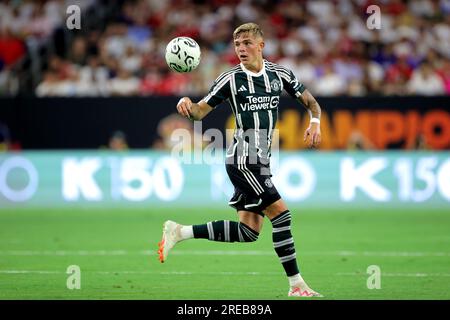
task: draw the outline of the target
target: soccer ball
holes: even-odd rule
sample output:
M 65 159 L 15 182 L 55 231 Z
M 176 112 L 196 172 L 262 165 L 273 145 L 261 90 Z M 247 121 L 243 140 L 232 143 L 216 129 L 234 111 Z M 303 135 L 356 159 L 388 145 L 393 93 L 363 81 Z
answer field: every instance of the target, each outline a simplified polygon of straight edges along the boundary
M 174 71 L 182 73 L 189 72 L 193 70 L 198 66 L 200 62 L 201 54 L 200 48 L 196 41 L 191 38 L 187 37 L 178 37 L 171 40 L 168 44 L 166 48 L 165 58 L 168 65 Z

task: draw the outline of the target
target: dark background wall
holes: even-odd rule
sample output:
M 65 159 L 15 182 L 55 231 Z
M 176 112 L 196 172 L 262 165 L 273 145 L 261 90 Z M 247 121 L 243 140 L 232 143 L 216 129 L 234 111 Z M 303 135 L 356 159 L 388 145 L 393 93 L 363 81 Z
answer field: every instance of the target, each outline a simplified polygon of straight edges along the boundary
M 22 149 L 93 149 L 106 144 L 113 131 L 120 130 L 126 133 L 131 148 L 149 148 L 157 136 L 156 128 L 160 120 L 176 111 L 175 107 L 180 97 L 89 98 L 39 98 L 17 97 L 17 98 L 0 98 L 0 121 L 9 127 L 12 142 L 19 143 Z M 390 120 L 413 121 L 417 127 L 414 132 L 431 131 L 441 139 L 436 149 L 450 149 L 450 97 L 390 97 L 350 98 L 341 97 L 337 98 L 319 98 L 318 100 L 324 112 L 325 117 L 322 124 L 330 140 L 340 133 L 335 132 L 360 120 L 358 114 L 367 113 L 370 117 L 358 125 L 365 131 L 367 124 L 375 123 L 384 115 L 391 119 L 374 126 L 371 130 L 376 135 L 385 130 L 395 130 L 396 122 Z M 203 120 L 203 130 L 214 127 L 223 131 L 231 114 L 230 108 L 225 102 Z M 294 114 L 285 111 L 297 110 L 299 116 L 305 119 L 305 109 L 291 98 L 283 98 L 280 103 L 280 122 L 287 122 Z M 422 128 L 423 114 L 433 112 L 431 128 Z M 403 147 L 405 138 L 397 139 L 398 143 L 384 144 L 388 147 Z M 356 116 L 348 121 L 342 121 L 342 112 Z M 338 144 L 331 147 L 339 149 L 343 146 Z M 406 126 L 402 131 L 414 130 Z M 339 117 L 335 116 L 340 112 Z

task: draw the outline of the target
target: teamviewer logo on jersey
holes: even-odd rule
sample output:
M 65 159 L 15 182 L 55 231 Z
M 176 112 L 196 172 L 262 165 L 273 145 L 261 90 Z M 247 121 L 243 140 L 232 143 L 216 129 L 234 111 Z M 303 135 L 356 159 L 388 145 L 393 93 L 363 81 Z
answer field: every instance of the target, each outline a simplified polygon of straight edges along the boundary
M 247 88 L 243 85 L 237 90 L 240 92 L 247 91 Z

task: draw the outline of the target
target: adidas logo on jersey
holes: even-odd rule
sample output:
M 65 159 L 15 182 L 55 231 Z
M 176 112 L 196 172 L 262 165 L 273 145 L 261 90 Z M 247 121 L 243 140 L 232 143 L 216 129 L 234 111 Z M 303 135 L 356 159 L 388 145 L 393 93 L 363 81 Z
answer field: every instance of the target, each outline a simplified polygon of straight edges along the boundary
M 237 90 L 240 92 L 247 91 L 247 88 L 243 85 Z

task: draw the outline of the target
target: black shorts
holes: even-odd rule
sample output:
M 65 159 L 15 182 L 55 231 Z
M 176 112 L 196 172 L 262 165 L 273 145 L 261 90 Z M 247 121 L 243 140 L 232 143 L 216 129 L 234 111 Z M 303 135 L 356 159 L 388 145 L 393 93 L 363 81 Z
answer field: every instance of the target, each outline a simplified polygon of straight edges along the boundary
M 226 165 L 227 173 L 235 189 L 234 193 L 229 202 L 229 205 L 239 211 L 241 210 L 250 211 L 258 214 L 264 216 L 263 211 L 265 208 L 281 198 L 271 179 L 270 167 L 268 163 L 262 163 L 259 161 L 255 164 L 251 164 L 243 160 L 249 157 L 238 157 L 232 164 L 230 160 Z

